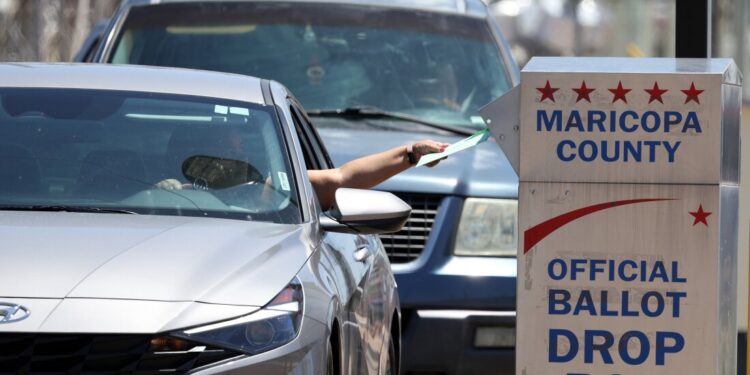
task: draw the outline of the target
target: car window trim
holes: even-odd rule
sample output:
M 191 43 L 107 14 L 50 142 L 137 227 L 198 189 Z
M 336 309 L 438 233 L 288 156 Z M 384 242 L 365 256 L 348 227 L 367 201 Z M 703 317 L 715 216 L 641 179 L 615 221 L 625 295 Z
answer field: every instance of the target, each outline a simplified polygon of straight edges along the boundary
M 293 120 L 295 129 L 300 140 L 303 151 L 305 158 L 306 164 L 313 164 L 311 165 L 306 165 L 308 169 L 317 170 L 322 169 L 319 161 L 307 134 L 304 130 L 302 121 L 299 117 L 297 113 L 294 109 L 290 102 L 289 110 Z
M 276 98 L 281 95 L 274 92 L 278 89 L 272 86 L 272 81 L 262 79 L 261 84 L 262 90 L 268 89 L 269 97 L 263 99 L 269 101 L 268 105 L 274 106 L 277 119 L 282 129 L 281 133 L 287 154 L 288 159 L 292 169 L 292 181 L 295 183 L 299 210 L 301 214 L 301 219 L 303 223 L 309 221 L 312 215 L 308 206 L 308 194 L 305 190 L 304 185 L 306 181 L 300 161 L 296 152 L 296 147 L 293 137 L 292 128 L 288 122 L 283 105 L 278 104 Z
M 308 194 L 303 191 L 304 182 L 303 173 L 299 172 L 303 170 L 304 165 L 300 165 L 300 162 L 296 154 L 296 149 L 292 139 L 293 138 L 292 127 L 293 125 L 290 126 L 286 117 L 284 110 L 281 105 L 274 103 L 273 105 L 276 109 L 277 117 L 283 128 L 283 135 L 286 146 L 287 153 L 294 172 L 292 178 L 297 187 L 297 197 L 299 201 L 299 209 L 301 210 L 302 220 L 303 224 L 311 219 L 312 215 L 307 205 L 307 196 Z M 300 141 L 300 147 L 304 147 L 301 143 L 303 143 Z M 303 159 L 301 163 L 305 163 Z
M 311 145 L 319 166 L 324 167 L 320 169 L 330 169 L 334 167 L 332 162 L 315 128 L 298 101 L 294 98 L 290 98 L 289 101 L 290 101 L 292 110 L 300 120 L 302 128 L 308 141 Z

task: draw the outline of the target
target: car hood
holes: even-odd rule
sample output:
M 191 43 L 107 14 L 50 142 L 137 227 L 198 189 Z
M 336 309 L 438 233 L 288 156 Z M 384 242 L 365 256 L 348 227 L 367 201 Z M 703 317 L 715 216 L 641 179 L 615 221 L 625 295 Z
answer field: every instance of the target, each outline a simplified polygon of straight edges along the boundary
M 195 302 L 252 306 L 262 306 L 272 299 L 295 275 L 304 264 L 310 252 L 302 226 L 219 219 L 141 215 L 50 212 L 5 212 L 0 213 L 0 238 L 4 239 L 0 252 L 0 274 L 5 282 L 0 283 L 0 297 L 57 299 L 66 298 L 141 300 L 169 302 Z
M 429 193 L 435 194 L 498 198 L 517 198 L 518 179 L 507 159 L 493 138 L 473 148 L 453 154 L 434 168 L 422 167 L 414 168 L 393 177 L 376 188 L 391 191 Z M 336 166 L 340 166 L 348 161 L 363 156 L 421 140 L 428 139 L 449 143 L 460 141 L 464 136 L 443 135 L 419 132 L 372 130 L 324 127 L 317 129 L 328 151 Z

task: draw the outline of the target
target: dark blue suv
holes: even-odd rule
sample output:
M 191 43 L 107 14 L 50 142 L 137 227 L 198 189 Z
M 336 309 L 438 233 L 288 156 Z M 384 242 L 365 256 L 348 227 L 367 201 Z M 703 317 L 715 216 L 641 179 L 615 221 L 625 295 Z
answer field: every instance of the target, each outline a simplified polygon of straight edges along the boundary
M 436 0 L 426 1 L 388 0 L 264 1 L 134 1 L 125 1 L 101 35 L 98 45 L 87 45 L 79 59 L 100 62 L 173 66 L 240 73 L 281 81 L 308 110 L 309 120 L 316 126 L 336 165 L 358 157 L 425 138 L 452 143 L 486 127 L 477 110 L 517 84 L 521 76 L 498 26 L 481 0 Z M 399 287 L 402 310 L 402 370 L 408 374 L 514 374 L 517 219 L 517 177 L 495 142 L 491 141 L 454 155 L 434 168 L 414 168 L 377 187 L 395 193 L 414 207 L 412 215 L 402 232 L 380 236 L 390 258 Z

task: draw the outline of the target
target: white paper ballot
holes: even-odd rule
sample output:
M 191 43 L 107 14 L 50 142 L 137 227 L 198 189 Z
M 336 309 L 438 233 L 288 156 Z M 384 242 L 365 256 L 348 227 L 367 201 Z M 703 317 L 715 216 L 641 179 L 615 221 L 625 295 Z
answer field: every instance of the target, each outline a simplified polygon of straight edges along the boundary
M 463 150 L 473 147 L 487 140 L 491 135 L 488 129 L 484 129 L 458 142 L 454 143 L 449 146 L 441 153 L 434 153 L 422 156 L 416 166 L 421 166 Z

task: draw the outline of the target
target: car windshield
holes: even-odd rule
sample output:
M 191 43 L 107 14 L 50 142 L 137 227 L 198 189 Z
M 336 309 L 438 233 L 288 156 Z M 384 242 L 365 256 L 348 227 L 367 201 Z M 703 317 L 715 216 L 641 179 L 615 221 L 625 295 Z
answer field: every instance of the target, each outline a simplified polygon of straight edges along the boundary
M 0 88 L 0 182 L 0 210 L 49 210 L 95 212 L 125 212 L 143 214 L 194 216 L 292 223 L 300 222 L 298 199 L 287 152 L 273 107 L 214 98 L 116 91 L 51 88 Z
M 362 107 L 373 107 L 381 110 L 408 114 L 427 121 L 448 125 L 484 127 L 478 109 L 509 89 L 508 77 L 496 42 L 485 20 L 475 17 L 439 12 L 426 12 L 400 8 L 339 4 L 224 2 L 193 2 L 134 7 L 130 10 L 107 62 L 195 68 L 244 74 L 277 80 L 287 86 L 309 111 Z M 404 121 L 402 126 L 413 126 Z

